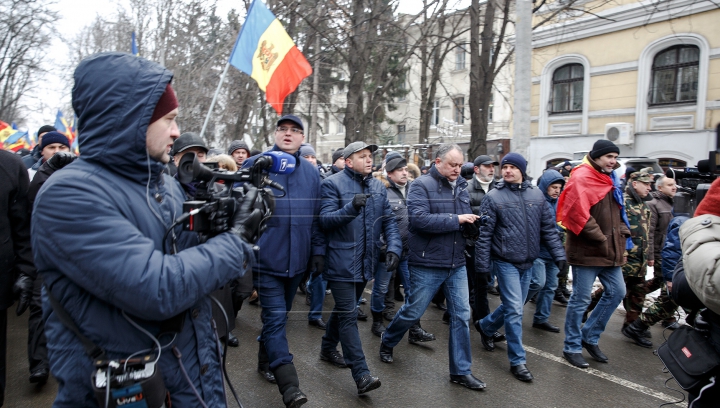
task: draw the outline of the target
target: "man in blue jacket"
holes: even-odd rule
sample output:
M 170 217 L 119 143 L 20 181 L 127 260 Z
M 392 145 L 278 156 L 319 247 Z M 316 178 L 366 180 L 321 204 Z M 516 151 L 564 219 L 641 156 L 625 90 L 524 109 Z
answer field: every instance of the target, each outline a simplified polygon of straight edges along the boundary
M 532 276 L 526 301 L 537 295 L 536 308 L 533 320 L 533 327 L 538 329 L 556 333 L 560 333 L 560 328 L 549 323 L 552 304 L 558 284 L 558 276 L 559 270 L 547 245 L 541 245 L 539 256 L 533 263 Z M 555 219 L 557 201 L 565 182 L 564 177 L 556 170 L 550 169 L 545 171 L 538 180 L 538 187 L 544 195 L 552 210 L 552 218 Z M 560 227 L 556 226 L 561 242 L 563 231 Z
M 225 407 L 225 399 L 217 339 L 211 325 L 211 300 L 207 295 L 244 272 L 243 264 L 252 258 L 251 246 L 247 242 L 257 232 L 262 213 L 248 209 L 257 197 L 257 189 L 251 188 L 232 222 L 233 228 L 200 244 L 196 234 L 175 226 L 164 241 L 164 235 L 182 213 L 184 194 L 178 182 L 162 173 L 170 158 L 168 152 L 179 133 L 175 118 L 178 113 L 176 97 L 170 83 L 173 74 L 158 64 L 124 53 L 100 53 L 84 59 L 75 70 L 72 103 L 79 120 L 79 141 L 82 157 L 54 174 L 42 187 L 36 199 L 32 225 L 32 245 L 36 267 L 44 282 L 43 307 L 51 371 L 58 381 L 58 392 L 53 407 L 98 407 L 93 389 L 94 357 L 88 356 L 80 339 L 61 319 L 58 312 L 49 302 L 49 295 L 65 310 L 82 335 L 104 351 L 104 359 L 124 359 L 153 353 L 173 407 L 198 407 L 202 398 L 207 406 Z
M 469 324 L 471 313 L 469 302 L 469 293 L 464 254 L 465 242 L 462 229 L 475 228 L 474 223 L 478 216 L 472 213 L 466 180 L 459 177 L 463 160 L 463 150 L 456 144 L 442 144 L 437 151 L 434 166 L 430 168 L 429 173 L 416 179 L 410 187 L 407 199 L 409 218 L 409 256 L 408 261 L 412 291 L 382 336 L 380 351 L 381 362 L 393 363 L 393 348 L 398 344 L 405 334 L 422 316 L 438 290 L 442 288 L 445 294 L 450 318 L 449 363 L 450 381 L 474 390 L 485 389 L 485 383 L 474 377 L 471 372 L 471 354 Z
M 293 356 L 290 352 L 286 335 L 286 324 L 295 294 L 309 263 L 317 270 L 323 271 L 325 246 L 318 224 L 320 189 L 320 176 L 316 167 L 299 155 L 299 150 L 304 138 L 304 129 L 301 119 L 293 115 L 285 115 L 278 120 L 275 132 L 275 144 L 272 149 L 294 155 L 296 159 L 296 169 L 290 174 L 269 173 L 270 179 L 284 187 L 284 194 L 275 189 L 275 211 L 273 217 L 267 221 L 267 230 L 257 243 L 256 262 L 253 267 L 255 283 L 262 308 L 263 329 L 259 338 L 258 371 L 269 381 L 276 381 L 286 407 L 296 407 L 305 403 L 308 399 L 299 389 L 299 379 L 293 363 Z M 251 168 L 258 156 L 247 158 L 243 163 L 243 168 Z
M 475 246 L 476 260 L 476 270 L 480 273 L 488 273 L 492 267 L 497 276 L 502 304 L 491 314 L 475 323 L 475 327 L 480 333 L 484 348 L 489 351 L 495 350 L 492 334 L 505 324 L 511 373 L 520 381 L 532 381 L 533 377 L 526 365 L 526 358 L 522 343 L 522 323 L 523 307 L 527 296 L 532 273 L 533 261 L 539 256 L 541 243 L 547 246 L 559 268 L 563 268 L 565 261 L 565 254 L 557 231 L 552 209 L 540 190 L 532 185 L 526 178 L 525 174 L 527 162 L 519 153 L 508 153 L 501 161 L 501 171 L 503 179 L 486 195 L 481 204 L 480 212 L 486 217 Z
M 402 253 L 402 243 L 397 224 L 387 197 L 387 190 L 381 182 L 371 176 L 373 159 L 372 153 L 377 150 L 377 145 L 368 145 L 363 142 L 353 142 L 344 149 L 345 166 L 343 170 L 325 179 L 322 184 L 322 199 L 320 221 L 327 243 L 327 265 L 324 276 L 335 300 L 335 306 L 330 318 L 322 341 L 320 358 L 339 367 L 350 366 L 359 395 L 380 387 L 380 380 L 370 374 L 362 348 L 357 325 L 357 304 L 368 280 L 373 278 L 377 265 L 381 243 L 379 235 L 384 234 L 387 245 L 386 266 L 388 271 L 396 270 Z M 336 349 L 338 342 L 342 345 L 343 355 L 339 354 Z

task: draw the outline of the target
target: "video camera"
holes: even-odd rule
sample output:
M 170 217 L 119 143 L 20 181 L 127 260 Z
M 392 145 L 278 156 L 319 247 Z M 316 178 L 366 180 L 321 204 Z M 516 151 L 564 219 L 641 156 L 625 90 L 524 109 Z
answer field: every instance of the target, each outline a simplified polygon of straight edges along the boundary
M 231 173 L 214 167 L 212 163 L 205 164 L 198 161 L 194 153 L 186 153 L 182 158 L 178 166 L 178 180 L 184 184 L 195 183 L 195 192 L 191 200 L 187 201 L 183 204 L 183 215 L 175 223 L 182 222 L 185 230 L 192 231 L 213 236 L 230 229 L 230 223 L 236 208 L 238 199 L 244 196 L 244 187 L 235 188 L 236 183 L 241 186 L 249 183 L 259 189 L 260 193 L 259 198 L 266 202 L 273 200 L 275 196 L 267 187 L 271 187 L 284 193 L 284 188 L 279 184 L 268 177 L 268 172 L 283 174 L 288 174 L 294 171 L 296 164 L 295 156 L 279 151 L 269 151 L 258 156 L 250 168 L 244 168 L 235 173 Z M 272 214 L 271 210 L 272 206 L 265 205 L 263 219 L 269 218 Z
M 678 194 L 676 197 L 676 203 L 683 209 L 678 213 L 687 213 L 692 215 L 695 209 L 705 196 L 713 181 L 720 176 L 720 123 L 716 129 L 716 151 L 709 151 L 709 159 L 698 161 L 697 167 L 687 167 L 683 169 L 677 169 L 669 168 L 665 174 L 667 177 L 675 179 L 678 187 Z

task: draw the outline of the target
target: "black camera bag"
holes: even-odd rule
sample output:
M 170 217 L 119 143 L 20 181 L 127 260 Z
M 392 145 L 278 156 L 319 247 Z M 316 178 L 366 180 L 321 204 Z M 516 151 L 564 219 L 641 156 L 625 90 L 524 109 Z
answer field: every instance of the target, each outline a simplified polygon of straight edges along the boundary
M 679 385 L 686 391 L 701 387 L 709 383 L 709 378 L 718 372 L 720 365 L 720 356 L 704 335 L 690 326 L 684 325 L 672 333 L 666 342 L 659 347 L 657 351 L 658 356 Z

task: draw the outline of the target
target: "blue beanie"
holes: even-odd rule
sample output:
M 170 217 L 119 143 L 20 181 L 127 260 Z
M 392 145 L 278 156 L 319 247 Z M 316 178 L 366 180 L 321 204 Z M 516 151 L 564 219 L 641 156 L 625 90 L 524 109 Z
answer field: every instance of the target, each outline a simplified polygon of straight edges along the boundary
M 518 153 L 511 152 L 504 156 L 500 163 L 501 167 L 506 164 L 510 164 L 518 168 L 524 176 L 526 172 L 527 161 L 525 160 L 523 156 Z
M 41 150 L 47 146 L 54 143 L 60 143 L 70 148 L 69 140 L 66 136 L 56 131 L 52 131 L 47 133 L 42 137 L 41 146 Z

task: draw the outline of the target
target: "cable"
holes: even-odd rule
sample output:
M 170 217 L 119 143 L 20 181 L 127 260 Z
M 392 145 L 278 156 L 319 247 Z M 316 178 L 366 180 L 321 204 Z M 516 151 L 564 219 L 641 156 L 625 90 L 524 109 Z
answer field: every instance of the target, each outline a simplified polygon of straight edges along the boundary
M 127 358 L 124 364 L 123 371 L 127 371 L 127 365 L 129 360 L 135 356 L 153 351 L 153 349 L 145 349 L 132 354 L 128 357 Z M 173 333 L 173 335 L 172 339 L 168 343 L 161 347 L 161 349 L 163 349 L 169 347 L 175 340 L 177 336 L 177 333 Z
M 679 404 L 685 401 L 685 394 L 681 391 L 674 388 L 668 386 L 668 382 L 671 380 L 674 380 L 674 377 L 669 377 L 671 378 L 666 379 L 664 383 L 665 388 L 666 388 L 681 395 L 681 399 L 677 401 L 667 402 L 660 405 L 659 404 L 659 408 L 670 405 L 674 405 Z
M 162 353 L 162 347 L 158 339 L 156 338 L 150 333 L 135 322 L 128 316 L 124 310 L 121 311 L 123 316 L 130 324 L 150 338 L 156 345 L 158 349 L 158 354 L 154 362 L 154 364 L 158 362 Z
M 696 401 L 700 400 L 704 391 L 710 388 L 715 385 L 715 376 L 711 377 L 710 378 L 710 383 L 702 387 L 699 394 L 698 395 L 690 404 L 688 408 L 693 408 L 694 405 Z
M 226 367 L 227 343 L 225 343 L 224 347 L 224 351 L 222 357 L 222 370 L 229 387 L 236 401 L 240 408 L 244 408 L 233 386 L 227 373 Z M 229 320 L 224 308 L 220 302 L 214 297 L 210 296 L 211 300 L 214 301 L 219 308 L 223 315 L 225 321 L 226 327 L 226 331 L 229 327 Z
M 177 346 L 173 346 L 172 350 L 177 359 L 181 370 L 186 380 L 190 386 L 195 395 L 198 399 L 203 408 L 208 408 L 206 404 L 202 398 L 199 394 L 197 390 L 189 376 L 183 364 L 181 359 L 182 355 Z

